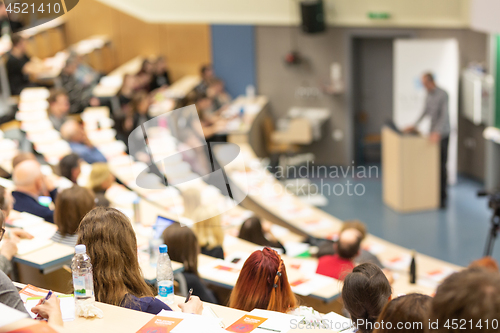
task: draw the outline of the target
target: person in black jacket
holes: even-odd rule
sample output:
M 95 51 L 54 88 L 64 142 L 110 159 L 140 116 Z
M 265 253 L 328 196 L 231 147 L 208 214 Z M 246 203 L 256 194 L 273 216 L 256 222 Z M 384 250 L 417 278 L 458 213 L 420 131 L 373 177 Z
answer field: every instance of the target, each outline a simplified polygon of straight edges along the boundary
M 154 64 L 154 73 L 150 85 L 150 91 L 152 91 L 162 87 L 168 86 L 171 84 L 171 80 L 165 58 L 161 56 L 159 56 Z
M 203 283 L 198 274 L 198 256 L 200 249 L 197 238 L 193 231 L 188 227 L 183 227 L 179 224 L 175 223 L 166 228 L 163 234 L 163 241 L 168 247 L 168 252 L 171 260 L 182 263 L 184 266 L 183 275 L 187 283 L 187 289 L 193 289 L 193 294 L 199 297 L 203 301 L 218 304 L 218 302 L 212 291 Z
M 30 64 L 29 66 L 30 60 L 26 53 L 26 41 L 21 37 L 17 35 L 12 35 L 12 49 L 8 54 L 6 66 L 11 93 L 13 95 L 19 95 L 22 90 L 32 85 L 29 80 L 29 75 L 32 71 Z

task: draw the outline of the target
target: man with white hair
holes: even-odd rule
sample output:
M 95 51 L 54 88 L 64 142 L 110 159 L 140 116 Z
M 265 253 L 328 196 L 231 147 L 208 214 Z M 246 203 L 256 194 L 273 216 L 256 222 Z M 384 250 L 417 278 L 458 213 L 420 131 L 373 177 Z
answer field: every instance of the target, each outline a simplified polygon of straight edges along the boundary
M 97 148 L 92 145 L 85 132 L 82 125 L 75 120 L 71 119 L 65 122 L 61 127 L 60 131 L 62 138 L 68 142 L 73 152 L 80 156 L 84 160 L 88 163 L 91 164 L 98 162 L 107 162 L 106 158 L 102 154 Z
M 15 201 L 13 209 L 22 212 L 26 212 L 40 217 L 49 222 L 54 222 L 53 217 L 53 211 L 49 208 L 40 204 L 38 200 L 40 196 L 49 196 L 52 198 L 52 202 L 55 202 L 57 190 L 51 182 L 42 174 L 40 165 L 37 161 L 31 160 L 25 160 L 16 166 L 13 171 L 13 179 L 15 186 L 15 190 L 11 193 Z

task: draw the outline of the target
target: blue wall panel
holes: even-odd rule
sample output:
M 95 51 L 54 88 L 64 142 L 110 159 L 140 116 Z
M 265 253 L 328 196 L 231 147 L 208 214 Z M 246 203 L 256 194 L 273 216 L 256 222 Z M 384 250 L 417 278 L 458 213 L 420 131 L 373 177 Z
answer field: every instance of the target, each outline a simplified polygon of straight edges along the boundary
M 231 96 L 236 97 L 241 94 L 245 94 L 246 87 L 250 84 L 256 86 L 255 49 L 254 26 L 242 25 L 211 25 L 212 39 L 212 56 L 214 69 L 217 76 L 226 82 L 226 89 Z

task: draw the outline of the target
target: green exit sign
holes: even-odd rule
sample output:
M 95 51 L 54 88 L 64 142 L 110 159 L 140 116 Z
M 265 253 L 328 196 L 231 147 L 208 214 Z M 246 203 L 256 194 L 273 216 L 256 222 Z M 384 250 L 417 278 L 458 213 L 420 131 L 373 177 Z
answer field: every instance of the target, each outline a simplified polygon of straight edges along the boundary
M 391 14 L 388 12 L 368 12 L 367 16 L 368 16 L 369 19 L 376 20 L 386 20 L 391 18 Z

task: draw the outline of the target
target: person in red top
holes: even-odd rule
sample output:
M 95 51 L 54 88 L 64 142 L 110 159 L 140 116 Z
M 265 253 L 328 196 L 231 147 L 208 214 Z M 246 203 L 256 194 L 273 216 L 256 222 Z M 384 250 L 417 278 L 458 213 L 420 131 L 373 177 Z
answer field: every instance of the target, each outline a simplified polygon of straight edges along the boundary
M 353 269 L 355 267 L 354 260 L 359 254 L 360 250 L 360 246 L 362 239 L 362 234 L 356 229 L 351 228 L 343 231 L 339 236 L 338 242 L 333 245 L 335 248 L 335 255 L 327 255 L 320 257 L 316 273 L 334 278 L 342 281 Z

